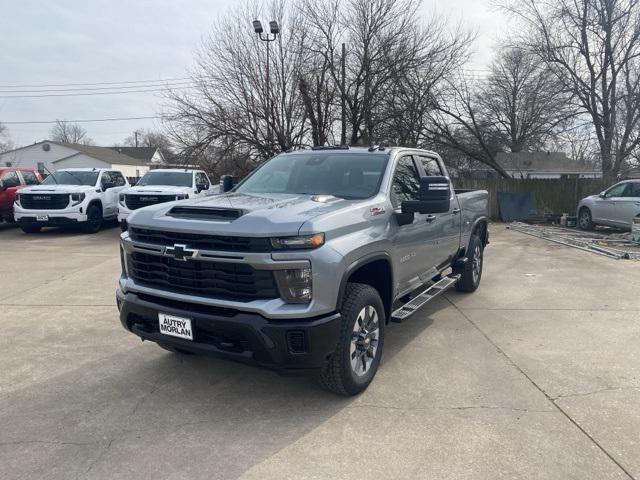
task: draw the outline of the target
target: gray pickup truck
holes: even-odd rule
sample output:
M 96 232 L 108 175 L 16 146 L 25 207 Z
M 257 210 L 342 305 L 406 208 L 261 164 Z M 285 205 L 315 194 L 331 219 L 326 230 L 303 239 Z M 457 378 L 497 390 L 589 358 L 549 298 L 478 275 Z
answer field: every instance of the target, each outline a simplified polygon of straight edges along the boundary
M 440 156 L 430 151 L 402 148 L 322 147 L 279 154 L 262 165 L 230 191 L 214 196 L 161 204 L 136 210 L 129 218 L 129 231 L 121 235 L 122 274 L 116 296 L 122 325 L 136 335 L 177 353 L 209 353 L 282 371 L 316 371 L 323 386 L 340 394 L 353 396 L 367 387 L 376 373 L 383 350 L 386 323 L 404 320 L 434 297 L 454 285 L 459 291 L 472 292 L 480 285 L 484 248 L 488 242 L 487 191 L 454 191 Z

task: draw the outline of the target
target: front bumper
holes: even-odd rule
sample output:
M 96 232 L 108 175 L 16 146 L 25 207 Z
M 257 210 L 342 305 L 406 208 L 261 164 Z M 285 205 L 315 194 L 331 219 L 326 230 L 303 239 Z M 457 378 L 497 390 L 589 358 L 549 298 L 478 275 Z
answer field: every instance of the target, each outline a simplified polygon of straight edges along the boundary
M 119 223 L 121 223 L 126 222 L 131 212 L 131 211 L 119 205 L 118 210 L 118 214 L 117 218 Z
M 339 338 L 341 326 L 341 315 L 336 313 L 308 319 L 292 320 L 269 320 L 258 314 L 233 309 L 212 307 L 167 299 L 139 293 L 127 292 L 118 289 L 116 295 L 122 326 L 144 340 L 148 340 L 193 352 L 209 354 L 277 370 L 315 370 L 323 367 L 335 349 Z M 194 341 L 185 340 L 159 333 L 158 317 L 159 312 L 192 319 Z
M 20 224 L 36 224 L 44 226 L 49 226 L 72 225 L 87 221 L 87 215 L 84 213 L 80 213 L 80 206 L 59 210 L 29 210 L 16 206 L 14 209 L 14 220 Z M 38 221 L 36 217 L 45 215 L 48 216 L 48 221 Z

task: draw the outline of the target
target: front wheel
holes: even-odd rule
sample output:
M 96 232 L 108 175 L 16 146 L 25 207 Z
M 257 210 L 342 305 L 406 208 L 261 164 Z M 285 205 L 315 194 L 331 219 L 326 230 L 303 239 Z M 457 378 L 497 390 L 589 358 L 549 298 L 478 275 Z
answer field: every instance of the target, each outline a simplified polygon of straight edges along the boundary
M 473 234 L 471 238 L 467 255 L 467 260 L 463 267 L 458 271 L 453 272 L 462 275 L 456 284 L 456 290 L 463 292 L 474 292 L 478 287 L 481 280 L 483 265 L 483 253 L 484 247 L 482 239 L 477 234 Z
M 99 206 L 95 205 L 91 205 L 87 210 L 87 220 L 83 226 L 83 231 L 86 233 L 97 233 L 100 229 L 102 225 L 103 221 L 102 210 Z
M 378 292 L 369 285 L 354 283 L 349 283 L 346 288 L 344 299 L 340 311 L 342 318 L 342 326 L 339 340 L 335 350 L 329 362 L 320 374 L 320 382 L 323 387 L 333 392 L 346 396 L 355 395 L 366 389 L 373 379 L 377 371 L 382 353 L 384 341 L 385 313 L 382 301 Z
M 594 226 L 590 209 L 586 207 L 582 207 L 579 212 L 578 221 L 578 226 L 583 230 L 593 230 Z

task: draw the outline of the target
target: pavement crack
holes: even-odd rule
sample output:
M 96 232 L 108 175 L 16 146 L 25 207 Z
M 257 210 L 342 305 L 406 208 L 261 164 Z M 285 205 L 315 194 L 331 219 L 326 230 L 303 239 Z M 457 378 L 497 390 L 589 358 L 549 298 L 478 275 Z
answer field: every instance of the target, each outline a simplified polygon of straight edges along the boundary
M 604 392 L 616 391 L 620 391 L 631 390 L 640 391 L 640 387 L 607 387 L 588 392 L 581 392 L 573 393 L 558 395 L 554 397 L 550 397 L 553 401 L 560 399 L 576 397 L 582 397 L 589 396 Z
M 554 407 L 572 424 L 586 437 L 607 457 L 631 480 L 636 480 L 627 469 L 590 434 L 575 420 L 530 376 L 495 342 L 461 309 L 445 294 L 443 296 L 464 319 L 490 344 L 494 347 L 499 354 L 513 367 L 531 383 L 537 390 L 541 392 Z

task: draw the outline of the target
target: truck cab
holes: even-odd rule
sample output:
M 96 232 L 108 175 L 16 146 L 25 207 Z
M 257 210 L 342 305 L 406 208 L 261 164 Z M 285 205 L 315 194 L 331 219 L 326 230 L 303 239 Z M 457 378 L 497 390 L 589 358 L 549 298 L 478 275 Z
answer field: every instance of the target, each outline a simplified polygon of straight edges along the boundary
M 132 187 L 120 192 L 118 206 L 118 220 L 124 232 L 127 227 L 127 219 L 131 213 L 137 209 L 161 203 L 206 196 L 216 193 L 218 188 L 216 185 L 212 185 L 207 174 L 203 170 L 183 169 L 155 169 L 148 172 Z
M 16 193 L 27 186 L 37 185 L 43 180 L 41 175 L 38 170 L 34 169 L 9 167 L 0 167 L 0 222 L 14 222 L 14 205 Z
M 129 186 L 128 180 L 121 171 L 109 169 L 81 168 L 55 170 L 39 185 L 25 188 L 16 195 L 14 210 L 15 220 L 25 233 L 35 233 L 48 226 L 77 226 L 87 233 L 95 233 L 100 230 L 103 221 L 117 218 L 118 196 L 121 191 Z

